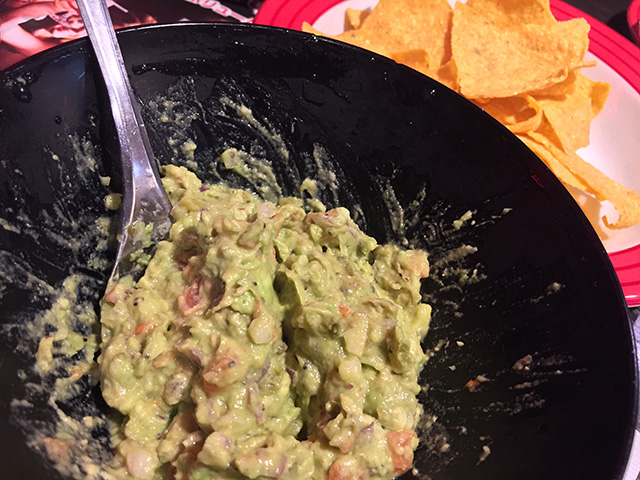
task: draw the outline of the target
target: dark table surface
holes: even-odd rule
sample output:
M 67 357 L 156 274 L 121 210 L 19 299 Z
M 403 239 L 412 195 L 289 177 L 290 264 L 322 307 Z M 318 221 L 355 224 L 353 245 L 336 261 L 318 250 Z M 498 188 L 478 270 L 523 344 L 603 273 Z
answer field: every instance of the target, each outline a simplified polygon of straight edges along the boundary
M 627 22 L 626 11 L 632 0 L 563 0 L 567 3 L 579 9 L 603 23 L 627 38 L 627 39 L 632 40 L 631 34 Z

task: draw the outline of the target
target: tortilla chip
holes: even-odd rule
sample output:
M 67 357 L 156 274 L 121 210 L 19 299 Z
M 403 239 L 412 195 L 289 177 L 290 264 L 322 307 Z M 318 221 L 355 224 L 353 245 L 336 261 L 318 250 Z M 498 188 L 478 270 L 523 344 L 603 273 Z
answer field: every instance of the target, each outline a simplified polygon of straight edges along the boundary
M 548 144 L 542 143 L 536 141 L 528 135 L 517 135 L 519 139 L 529 147 L 547 166 L 562 183 L 576 188 L 583 191 L 587 190 L 588 186 L 578 178 L 558 160 L 549 148 Z
M 392 52 L 399 52 L 424 49 L 428 51 L 430 56 L 434 59 L 434 69 L 447 62 L 450 57 L 450 47 L 446 32 L 449 32 L 453 11 L 447 0 L 380 0 L 372 12 L 365 20 L 362 25 L 362 29 L 367 29 L 376 33 L 378 37 L 389 36 L 397 41 L 398 45 Z M 403 18 L 403 22 L 397 22 L 398 18 Z
M 361 27 L 364 20 L 371 12 L 366 10 L 360 10 L 351 8 L 347 8 L 345 15 L 345 26 L 344 30 L 347 31 L 351 30 L 355 30 Z
M 498 98 L 481 101 L 476 100 L 474 103 L 485 110 L 486 112 L 499 121 L 514 133 L 525 133 L 536 130 L 540 126 L 543 117 L 543 113 L 537 101 L 532 97 L 527 94 L 505 98 Z
M 608 229 L 621 229 L 630 227 L 640 222 L 640 194 L 623 186 L 600 171 L 575 153 L 566 154 L 563 150 L 555 148 L 552 144 L 548 144 L 550 152 L 556 158 L 577 178 L 587 187 L 581 189 L 593 194 L 600 201 L 609 200 L 620 216 L 615 222 L 610 221 L 606 216 L 602 217 L 603 222 Z M 536 133 L 530 134 L 531 139 L 545 141 L 543 137 Z
M 430 70 L 429 56 L 426 50 L 410 50 L 412 51 L 396 52 L 390 55 L 390 58 L 397 62 L 410 67 L 422 73 L 427 74 Z
M 372 12 L 363 19 L 359 28 L 345 32 L 332 38 L 361 47 L 392 58 L 396 56 L 404 58 L 415 59 L 415 54 L 410 52 L 426 51 L 429 59 L 433 59 L 433 64 L 428 67 L 435 70 L 449 60 L 451 53 L 448 35 L 453 11 L 447 0 L 380 0 Z M 321 34 L 306 24 L 302 30 L 312 33 Z M 397 22 L 401 17 L 403 22 Z
M 469 98 L 486 98 L 507 97 L 545 88 L 561 82 L 566 79 L 570 71 L 581 67 L 584 62 L 583 57 L 587 50 L 589 24 L 583 19 L 573 19 L 566 22 L 558 22 L 552 25 L 525 25 L 507 30 L 496 25 L 481 12 L 465 4 L 458 3 L 454 11 L 452 29 L 452 54 L 458 69 L 458 81 L 461 93 Z
M 453 14 L 452 8 L 447 0 L 423 0 L 423 7 L 417 20 L 420 21 L 421 28 L 425 29 L 427 33 L 426 42 L 424 47 L 429 53 L 432 60 L 432 69 L 437 70 L 451 60 L 451 30 Z
M 530 91 L 529 94 L 535 97 L 536 96 L 545 95 L 549 96 L 554 95 L 564 95 L 572 93 L 575 88 L 576 80 L 576 76 L 579 71 L 578 69 L 569 71 L 567 77 L 564 81 L 554 84 L 542 89 Z
M 592 83 L 591 90 L 591 96 L 592 114 L 594 118 L 601 112 L 605 105 L 609 94 L 611 89 L 611 84 L 604 82 L 598 81 Z
M 301 29 L 303 32 L 312 34 L 320 36 L 323 36 L 330 37 L 330 35 L 327 35 L 320 31 L 316 29 L 311 25 L 307 22 L 303 22 Z
M 480 12 L 490 21 L 501 28 L 506 29 L 517 29 L 522 25 L 528 24 L 533 25 L 552 25 L 557 22 L 550 9 L 549 0 L 468 0 L 466 4 Z
M 593 118 L 602 108 L 610 87 L 606 87 L 602 82 L 594 82 L 578 72 L 575 76 L 575 85 L 571 92 L 561 95 L 536 95 L 536 99 L 544 112 L 545 117 L 549 123 L 565 153 L 570 153 L 589 145 L 590 124 Z
M 453 90 L 458 91 L 457 76 L 457 71 L 455 63 L 452 59 L 440 67 L 436 70 L 430 70 L 428 73 L 429 76 L 444 85 Z

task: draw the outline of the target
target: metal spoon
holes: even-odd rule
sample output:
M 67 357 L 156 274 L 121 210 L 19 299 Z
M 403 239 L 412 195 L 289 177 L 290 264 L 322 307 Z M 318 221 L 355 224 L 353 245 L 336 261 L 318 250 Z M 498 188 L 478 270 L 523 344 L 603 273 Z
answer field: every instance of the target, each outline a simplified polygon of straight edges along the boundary
M 109 281 L 114 281 L 129 274 L 135 278 L 140 276 L 144 269 L 144 263 L 135 258 L 149 243 L 155 244 L 167 235 L 171 225 L 169 214 L 171 205 L 159 177 L 157 163 L 153 155 L 139 109 L 125 70 L 123 59 L 116 37 L 105 0 L 76 0 L 105 82 L 120 146 L 123 180 L 121 237 L 115 263 Z

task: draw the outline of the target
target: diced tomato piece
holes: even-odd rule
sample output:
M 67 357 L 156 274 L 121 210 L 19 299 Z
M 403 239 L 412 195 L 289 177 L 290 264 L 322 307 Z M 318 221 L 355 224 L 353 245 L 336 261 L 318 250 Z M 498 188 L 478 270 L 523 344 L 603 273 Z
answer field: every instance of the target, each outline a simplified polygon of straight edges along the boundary
M 354 459 L 338 459 L 332 464 L 327 475 L 327 480 L 369 480 L 369 475 L 367 470 Z
M 341 303 L 338 307 L 338 309 L 342 317 L 346 317 L 350 315 L 352 312 L 352 310 L 346 305 Z
M 229 350 L 217 351 L 215 356 L 203 371 L 203 386 L 204 390 L 210 393 L 219 391 L 234 382 L 243 378 L 247 371 L 247 364 L 234 352 Z
M 202 281 L 202 277 L 198 276 L 183 292 L 178 298 L 178 305 L 182 313 L 186 316 L 194 313 L 199 310 L 200 302 L 201 304 L 200 289 L 200 285 Z
M 114 284 L 116 285 L 111 285 L 105 294 L 105 301 L 114 304 L 129 297 L 133 291 L 132 289 L 121 284 Z
M 116 294 L 116 288 L 112 286 L 112 287 L 108 289 L 104 297 L 106 302 L 110 303 L 115 304 L 118 298 Z
M 430 269 L 428 260 L 427 255 L 424 251 L 416 250 L 417 251 L 407 252 L 406 253 L 409 257 L 407 264 L 408 269 L 413 273 L 417 275 L 421 278 L 427 278 L 429 274 Z
M 151 332 L 155 327 L 155 325 L 151 323 L 140 323 L 136 326 L 135 331 L 136 336 L 137 335 L 144 334 Z
M 477 380 L 473 379 L 471 380 L 469 380 L 465 385 L 465 386 L 470 392 L 474 392 L 479 385 L 481 383 Z
M 412 430 L 403 430 L 395 431 L 387 433 L 387 443 L 391 456 L 393 466 L 397 475 L 399 475 L 407 471 L 412 466 L 414 454 L 412 447 L 412 440 L 416 437 L 416 433 Z

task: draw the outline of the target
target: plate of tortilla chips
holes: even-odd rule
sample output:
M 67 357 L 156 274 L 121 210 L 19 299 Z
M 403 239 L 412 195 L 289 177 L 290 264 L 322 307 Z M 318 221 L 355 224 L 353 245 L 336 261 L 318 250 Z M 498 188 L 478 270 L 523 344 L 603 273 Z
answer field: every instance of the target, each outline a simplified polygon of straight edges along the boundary
M 340 40 L 391 58 L 434 78 L 467 98 L 498 120 L 535 152 L 563 183 L 579 204 L 602 240 L 619 278 L 629 306 L 640 306 L 640 164 L 637 160 L 640 139 L 631 127 L 640 124 L 640 49 L 605 25 L 566 3 L 556 0 L 308 0 L 266 0 L 255 18 L 256 23 L 295 29 Z

